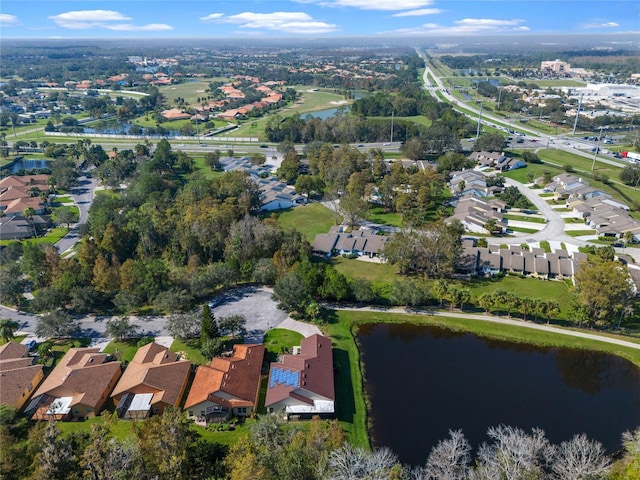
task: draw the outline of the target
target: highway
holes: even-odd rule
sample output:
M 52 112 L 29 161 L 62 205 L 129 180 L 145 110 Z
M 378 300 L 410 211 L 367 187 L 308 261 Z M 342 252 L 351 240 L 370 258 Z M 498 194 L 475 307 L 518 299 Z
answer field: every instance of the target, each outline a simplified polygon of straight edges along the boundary
M 561 150 L 587 158 L 619 168 L 624 168 L 628 163 L 596 154 L 592 149 L 598 147 L 598 142 L 592 142 L 562 135 L 554 135 L 544 134 L 519 123 L 513 130 L 525 133 L 529 142 L 536 143 L 533 148 L 550 148 L 552 144 L 554 149 Z M 425 88 L 431 96 L 440 101 L 444 98 L 457 111 L 476 121 L 481 118 L 481 124 L 500 129 L 509 129 L 509 124 L 505 123 L 505 119 L 494 115 L 483 110 L 481 117 L 479 108 L 474 105 L 460 101 L 452 95 L 431 67 L 429 59 L 424 52 L 416 48 L 416 52 L 425 61 L 425 69 L 423 77 Z M 600 145 L 601 151 L 604 146 Z M 430 78 L 434 81 L 434 85 Z

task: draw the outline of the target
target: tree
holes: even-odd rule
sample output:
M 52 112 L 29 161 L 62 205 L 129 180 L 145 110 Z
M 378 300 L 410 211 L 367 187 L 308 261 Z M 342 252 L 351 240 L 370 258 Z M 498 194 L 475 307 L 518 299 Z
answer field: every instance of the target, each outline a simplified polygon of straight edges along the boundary
M 73 318 L 70 314 L 62 310 L 55 310 L 39 317 L 37 322 L 36 333 L 38 336 L 47 338 L 51 337 L 56 338 L 62 338 L 73 337 L 80 329 L 80 325 L 78 321 Z
M 285 275 L 276 281 L 274 288 L 273 299 L 278 302 L 278 308 L 287 311 L 295 311 L 302 312 L 306 304 L 310 299 L 310 294 L 302 277 L 298 272 L 290 272 Z
M 627 308 L 632 302 L 633 296 L 633 286 L 629 279 L 628 271 L 618 262 L 607 260 L 596 262 L 583 262 L 575 276 L 576 285 L 573 292 L 572 307 L 572 312 L 579 323 L 601 327 L 609 327 L 619 323 Z
M 208 340 L 218 339 L 220 336 L 218 325 L 212 312 L 208 304 L 204 304 L 202 308 L 201 315 L 201 346 Z
M 575 436 L 569 441 L 562 442 L 555 450 L 552 467 L 551 469 L 555 477 L 559 480 L 571 478 L 577 480 L 598 480 L 603 478 L 609 473 L 611 464 L 605 453 L 603 446 L 600 442 L 589 440 L 585 434 L 580 434 Z
M 24 210 L 23 214 L 24 218 L 30 221 L 34 232 L 34 236 L 37 237 L 37 232 L 33 218 L 35 215 L 35 211 L 32 207 L 28 207 Z
M 502 425 L 497 427 L 489 427 L 487 434 L 492 441 L 490 444 L 484 443 L 479 449 L 477 457 L 477 465 L 474 478 L 481 480 L 493 480 L 498 479 L 521 480 L 541 478 L 552 454 L 552 450 L 543 430 L 534 428 L 530 435 L 521 429 Z
M 0 338 L 5 344 L 13 339 L 15 332 L 19 327 L 19 323 L 8 318 L 3 318 L 5 319 L 0 319 Z
M 139 327 L 130 323 L 130 319 L 126 315 L 121 317 L 108 319 L 106 323 L 106 332 L 111 338 L 115 338 L 119 341 L 123 341 L 128 338 L 135 336 L 138 331 Z
M 35 469 L 34 478 L 38 478 L 50 480 L 65 480 L 71 477 L 72 470 L 72 466 L 74 459 L 73 454 L 69 445 L 62 437 L 55 421 L 51 419 L 46 427 L 44 438 L 42 438 L 42 449 L 36 457 L 34 461 Z
M 63 206 L 55 209 L 52 216 L 54 222 L 59 225 L 63 224 L 67 224 L 67 231 L 70 231 L 70 223 L 77 223 L 79 215 L 76 209 L 70 206 Z
M 450 430 L 448 439 L 440 441 L 430 452 L 424 469 L 429 478 L 435 480 L 464 480 L 469 478 L 469 467 L 471 460 L 471 446 L 460 429 L 455 431 Z
M 237 334 L 243 337 L 246 333 L 246 318 L 241 315 L 232 315 L 227 317 L 221 317 L 218 322 L 219 328 L 222 333 L 227 334 L 231 334 L 234 339 Z
M 484 133 L 475 141 L 473 149 L 475 151 L 485 151 L 492 152 L 501 151 L 504 147 L 505 137 L 498 133 Z
M 204 341 L 201 338 L 200 348 L 200 352 L 205 358 L 210 359 L 220 355 L 224 351 L 225 345 L 224 341 L 220 337 L 216 338 L 205 338 Z
M 172 406 L 168 406 L 161 415 L 152 417 L 142 422 L 136 422 L 133 427 L 134 433 L 138 441 L 142 463 L 142 471 L 146 474 L 162 480 L 179 480 L 192 478 L 189 474 L 189 449 L 191 445 L 197 438 L 197 434 L 192 427 L 193 423 L 186 417 L 183 411 Z
M 373 290 L 371 282 L 369 280 L 362 278 L 355 278 L 350 285 L 350 289 L 356 301 L 360 303 L 368 303 L 373 301 L 376 296 Z
M 198 337 L 201 333 L 201 320 L 197 312 L 188 312 L 190 313 L 174 314 L 168 317 L 166 329 L 173 336 L 183 340 Z
M 488 314 L 490 310 L 493 306 L 494 305 L 494 301 L 491 294 L 489 293 L 483 293 L 478 299 L 478 306 L 484 310 L 485 314 Z
M 383 448 L 371 451 L 345 443 L 341 448 L 330 452 L 329 456 L 327 480 L 364 479 L 382 479 L 393 478 L 393 474 L 399 474 L 402 468 L 398 461 L 397 457 L 387 448 Z

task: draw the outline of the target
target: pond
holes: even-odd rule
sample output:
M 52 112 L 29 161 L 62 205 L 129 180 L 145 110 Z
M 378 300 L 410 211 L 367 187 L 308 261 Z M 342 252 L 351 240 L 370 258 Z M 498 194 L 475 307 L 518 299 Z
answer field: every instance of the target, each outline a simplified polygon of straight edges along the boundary
M 621 433 L 640 426 L 640 370 L 627 360 L 600 352 L 563 348 L 545 348 L 488 339 L 435 327 L 400 324 L 363 325 L 358 335 L 365 366 L 365 389 L 370 398 L 374 445 L 391 448 L 405 464 L 423 465 L 431 449 L 438 441 L 447 438 L 449 430 L 461 429 L 475 449 L 486 440 L 487 427 L 503 424 L 521 428 L 529 432 L 535 427 L 542 428 L 551 442 L 557 444 L 583 431 L 589 438 L 599 440 L 610 453 L 619 449 Z
M 7 171 L 10 174 L 15 174 L 22 170 L 27 171 L 34 169 L 46 169 L 50 168 L 49 161 L 45 160 L 37 159 L 21 159 L 6 165 L 3 169 Z
M 130 135 L 143 135 L 154 136 L 158 135 L 171 137 L 181 135 L 180 131 L 166 129 L 161 125 L 158 127 L 149 127 L 143 128 L 121 120 L 115 119 L 111 119 L 109 120 L 104 120 L 94 124 L 90 127 L 83 127 L 83 133 L 91 134 L 92 133 L 103 134 Z

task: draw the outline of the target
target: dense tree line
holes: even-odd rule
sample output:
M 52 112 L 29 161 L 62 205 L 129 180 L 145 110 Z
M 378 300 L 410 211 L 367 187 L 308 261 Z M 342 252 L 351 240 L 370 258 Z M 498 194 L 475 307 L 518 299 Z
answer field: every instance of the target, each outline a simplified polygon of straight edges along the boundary
M 502 425 L 488 428 L 486 441 L 475 452 L 461 430 L 452 431 L 428 452 L 424 466 L 404 466 L 387 447 L 370 450 L 347 443 L 337 421 L 311 420 L 305 428 L 286 424 L 275 415 L 259 416 L 248 428 L 248 433 L 230 447 L 202 440 L 181 411 L 168 408 L 163 415 L 131 423 L 132 434 L 123 440 L 113 434 L 119 423 L 126 422 L 108 414 L 90 430 L 62 435 L 55 422 L 31 424 L 7 407 L 0 408 L 0 473 L 6 479 L 96 479 L 104 480 L 128 478 L 151 479 L 308 480 L 357 480 L 386 479 L 409 480 L 480 480 L 513 479 L 548 480 L 585 479 L 618 480 L 634 478 L 640 461 L 640 431 L 626 432 L 622 435 L 623 453 L 615 463 L 606 454 L 601 444 L 580 434 L 557 445 L 551 443 L 540 429 L 525 430 Z

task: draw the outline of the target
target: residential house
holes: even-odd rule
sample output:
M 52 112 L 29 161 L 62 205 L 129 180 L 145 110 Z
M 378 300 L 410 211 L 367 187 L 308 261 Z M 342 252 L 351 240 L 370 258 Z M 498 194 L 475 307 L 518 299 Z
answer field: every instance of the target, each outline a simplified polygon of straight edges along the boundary
M 165 110 L 161 112 L 161 116 L 167 120 L 185 120 L 191 118 L 191 114 L 184 112 L 178 108 L 171 109 Z
M 519 246 L 512 245 L 507 248 L 501 248 L 497 245 L 491 245 L 487 248 L 476 247 L 468 244 L 463 244 L 461 260 L 457 266 L 457 271 L 462 274 L 492 276 L 502 272 L 507 272 L 544 279 L 573 279 L 581 263 L 586 262 L 586 255 L 578 252 L 570 253 L 564 250 L 546 253 L 543 249 L 534 248 L 530 251 L 524 250 Z
M 112 394 L 119 418 L 138 419 L 145 418 L 151 414 L 161 414 L 167 406 L 180 406 L 190 378 L 191 368 L 191 361 L 181 360 L 180 355 L 154 342 L 141 347 L 128 365 Z
M 284 355 L 280 361 L 271 364 L 267 388 L 265 406 L 269 412 L 282 413 L 288 417 L 305 418 L 310 418 L 315 415 L 323 417 L 332 417 L 335 412 L 335 398 L 332 345 L 330 339 L 321 335 L 315 334 L 302 340 L 299 348 L 293 355 Z
M 485 227 L 490 219 L 495 222 L 494 230 L 503 233 L 508 229 L 507 223 L 503 219 L 503 212 L 506 208 L 506 204 L 498 200 L 492 200 L 488 201 L 473 196 L 460 198 L 456 203 L 453 216 L 451 218 L 458 219 L 468 231 L 480 233 L 488 233 Z
M 100 411 L 109 397 L 111 391 L 122 374 L 121 362 L 110 360 L 108 355 L 99 352 L 99 348 L 71 348 L 63 357 L 53 370 L 34 393 L 33 397 L 26 410 L 33 420 L 40 420 L 52 418 L 56 420 L 65 420 L 82 419 L 96 416 Z
M 502 152 L 490 152 L 482 151 L 480 152 L 472 152 L 468 158 L 476 162 L 480 167 L 491 168 L 495 170 L 504 171 L 513 170 L 519 168 L 523 168 L 527 165 L 523 160 L 510 157 L 508 157 Z
M 385 243 L 389 241 L 390 237 L 385 235 L 379 235 L 373 230 L 366 228 L 362 228 L 348 232 L 345 229 L 343 225 L 332 226 L 328 234 L 318 234 L 315 238 L 312 245 L 312 252 L 317 255 L 329 257 L 335 254 L 342 255 L 348 255 L 367 256 L 371 258 L 382 257 Z
M 22 409 L 33 392 L 44 377 L 43 365 L 33 365 L 34 357 L 28 356 L 28 346 L 12 341 L 0 346 L 0 404 L 10 406 L 18 410 Z
M 213 358 L 209 366 L 199 366 L 196 371 L 195 376 L 185 403 L 184 408 L 188 413 L 189 418 L 195 419 L 199 422 L 224 421 L 230 416 L 249 416 L 254 412 L 257 406 L 265 347 L 260 344 L 236 344 L 230 357 Z

